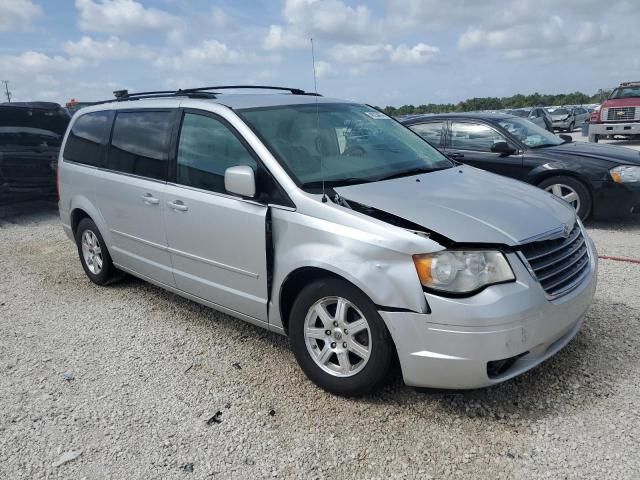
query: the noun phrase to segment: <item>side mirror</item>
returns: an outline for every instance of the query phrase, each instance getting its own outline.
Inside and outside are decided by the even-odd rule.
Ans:
[[[245,197],[253,198],[256,193],[255,173],[251,167],[243,165],[227,168],[225,171],[224,180],[225,184],[225,188],[227,192]]]
[[[516,149],[511,146],[505,141],[498,141],[493,144],[491,148],[491,151],[495,153],[499,153],[505,155],[510,155],[516,152]]]
[[[559,137],[566,142],[569,143],[573,142],[573,138],[569,135],[564,134],[560,134]]]

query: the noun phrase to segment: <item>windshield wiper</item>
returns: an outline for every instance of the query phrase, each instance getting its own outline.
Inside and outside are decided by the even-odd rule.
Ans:
[[[362,183],[367,183],[374,180],[364,178],[360,178],[350,177],[350,178],[331,180],[325,180],[324,182],[321,180],[316,181],[306,182],[302,184],[302,188],[309,188],[313,189],[318,188],[322,188],[324,184],[324,186],[328,188],[352,185]]]
[[[452,168],[449,165],[445,167],[434,167],[430,168],[426,167],[419,167],[399,172],[376,178],[375,181],[380,181],[416,175],[425,173],[429,173],[434,171],[441,170],[448,168]]]

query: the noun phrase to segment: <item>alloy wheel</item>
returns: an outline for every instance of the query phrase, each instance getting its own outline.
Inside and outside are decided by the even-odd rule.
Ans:
[[[87,267],[92,274],[97,275],[102,271],[103,265],[103,260],[101,247],[98,239],[92,230],[85,230],[82,235],[82,239],[81,248],[84,261]]]
[[[576,211],[580,210],[581,203],[580,202],[580,198],[577,192],[571,187],[565,184],[553,184],[546,187],[544,190],[562,199],[571,205]]]
[[[325,297],[314,303],[309,309],[306,316],[304,326],[304,336],[307,350],[314,361],[322,370],[336,377],[350,377],[362,371],[370,357],[372,345],[372,337],[368,321],[359,309],[347,299],[340,297]]]

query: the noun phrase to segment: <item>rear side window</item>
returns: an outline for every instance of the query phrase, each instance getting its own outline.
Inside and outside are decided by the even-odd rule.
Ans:
[[[415,124],[410,126],[411,129],[427,141],[432,145],[438,147],[441,143],[443,128],[443,122],[431,122],[429,123]]]
[[[68,136],[63,155],[64,159],[88,165],[97,166],[102,166],[104,158],[104,146],[107,144],[112,116],[112,112],[106,111],[88,113],[80,116],[75,122]]]
[[[222,193],[226,191],[224,185],[224,173],[227,168],[239,165],[247,165],[257,170],[257,162],[236,136],[220,121],[212,117],[195,114],[185,113],[180,134],[177,159],[177,183],[216,192]]]
[[[125,173],[133,174],[159,180],[167,180],[167,168],[173,112],[169,111],[140,111],[132,112],[118,112],[115,119],[111,143],[106,168]]]

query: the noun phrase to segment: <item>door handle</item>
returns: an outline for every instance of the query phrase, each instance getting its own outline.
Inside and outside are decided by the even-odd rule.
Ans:
[[[149,205],[155,205],[159,204],[159,199],[156,198],[151,195],[151,194],[148,193],[144,195],[143,194],[142,198],[145,203]]]
[[[167,202],[168,206],[177,211],[186,211],[188,210],[188,206],[186,206],[183,202],[179,200],[174,200],[176,201],[171,201]]]

